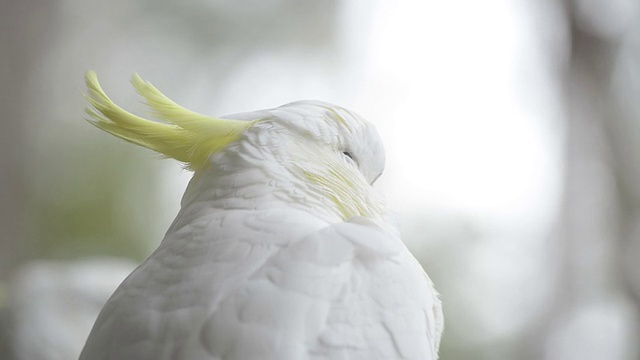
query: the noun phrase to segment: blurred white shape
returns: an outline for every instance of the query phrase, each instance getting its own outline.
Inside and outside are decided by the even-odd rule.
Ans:
[[[527,108],[525,98],[520,92],[526,92],[528,97],[545,89],[537,89],[524,80],[521,57],[539,57],[526,18],[526,9],[520,4],[503,0],[492,2],[459,1],[455,2],[429,1],[419,3],[408,1],[380,4],[371,39],[369,73],[375,86],[387,90],[379,95],[384,104],[372,106],[386,108],[389,124],[380,124],[381,132],[387,139],[389,184],[394,188],[388,199],[393,207],[405,209],[407,204],[423,207],[427,204],[468,215],[487,226],[530,231],[548,227],[553,218],[560,190],[560,144],[553,126],[554,109],[549,107]],[[532,77],[543,77],[538,63],[532,63],[527,70]]]
[[[135,268],[135,264],[127,260],[108,258],[96,258],[73,262],[35,261],[25,264],[18,272],[12,282],[9,291],[9,310],[12,315],[14,352],[17,360],[62,360],[77,359],[92,326],[101,308],[122,280]]]
[[[548,304],[552,300],[555,283],[554,276],[557,265],[557,261],[551,257],[546,250],[546,244],[535,234],[531,236],[510,234],[505,237],[495,234],[484,239],[482,243],[476,244],[471,253],[466,281],[461,285],[467,288],[463,290],[469,295],[465,297],[468,307],[474,310],[483,330],[480,334],[472,333],[478,329],[468,329],[468,336],[478,343],[496,341],[524,333],[543,316]],[[541,271],[540,264],[546,264],[547,268]]]
[[[633,305],[622,299],[599,299],[585,302],[562,314],[555,323],[556,328],[551,331],[545,347],[545,359],[552,360],[622,360],[637,359],[638,353],[638,343],[633,334],[637,334],[635,312]]]
[[[613,38],[617,37],[636,21],[640,7],[640,3],[636,0],[579,0],[575,1],[577,17],[579,22],[579,26],[592,34],[607,38]]]

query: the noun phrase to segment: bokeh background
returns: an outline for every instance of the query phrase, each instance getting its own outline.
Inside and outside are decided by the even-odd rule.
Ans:
[[[400,0],[396,1],[368,0],[111,0],[3,0],[0,9],[0,359],[75,359],[99,308],[122,278],[156,247],[178,209],[180,197],[190,176],[179,165],[102,133],[84,121],[83,72],[96,69],[108,94],[125,108],[144,115],[146,110],[127,80],[136,71],[182,105],[206,114],[220,115],[273,107],[299,99],[319,99],[346,106],[376,123],[387,146],[388,168],[377,185],[386,195],[402,226],[403,238],[428,271],[442,295],[447,322],[440,354],[443,360],[478,359],[640,359],[640,3],[636,0]]]

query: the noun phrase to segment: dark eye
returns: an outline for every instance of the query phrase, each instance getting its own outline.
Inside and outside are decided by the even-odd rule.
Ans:
[[[348,157],[355,162],[355,161],[351,153],[347,151],[344,151],[343,154]]]

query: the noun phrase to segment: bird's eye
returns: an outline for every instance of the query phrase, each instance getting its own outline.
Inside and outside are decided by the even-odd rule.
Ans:
[[[353,161],[355,162],[355,161],[351,153],[347,151],[344,151],[343,154],[348,157]]]

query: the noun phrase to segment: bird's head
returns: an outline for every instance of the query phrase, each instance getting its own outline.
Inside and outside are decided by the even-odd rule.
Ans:
[[[164,122],[153,121],[131,114],[113,103],[102,89],[94,72],[87,72],[86,81],[89,91],[87,97],[95,109],[88,109],[88,114],[92,117],[89,121],[99,128],[125,140],[150,149],[184,163],[187,168],[198,172],[216,166],[216,162],[229,153],[223,167],[227,168],[252,166],[268,169],[267,174],[277,180],[287,182],[286,178],[290,176],[295,184],[309,184],[303,191],[309,192],[323,203],[333,208],[340,218],[347,219],[353,216],[363,216],[375,219],[386,218],[386,212],[382,203],[372,191],[371,186],[384,170],[384,150],[379,136],[374,126],[359,116],[343,108],[317,101],[300,101],[272,109],[232,115],[221,118],[205,116],[183,108],[165,96],[151,84],[134,75],[132,82],[137,91],[145,98],[153,111],[153,115]]]

